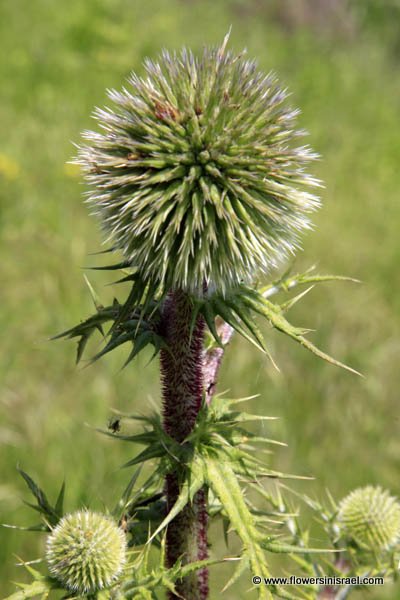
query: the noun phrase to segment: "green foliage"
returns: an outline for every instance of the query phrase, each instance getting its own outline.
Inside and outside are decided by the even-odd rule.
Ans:
[[[243,284],[224,294],[215,292],[199,297],[193,295],[192,329],[199,315],[203,316],[211,334],[217,344],[223,346],[215,322],[216,318],[220,317],[242,336],[268,355],[275,367],[279,370],[265,342],[264,337],[255,319],[256,315],[263,317],[273,327],[298,343],[323,360],[359,375],[357,371],[331,357],[319,349],[304,336],[311,330],[292,326],[283,315],[312,288],[307,289],[296,296],[279,304],[271,302],[268,298],[282,291],[289,292],[298,286],[333,281],[358,281],[349,277],[315,274],[312,267],[303,273],[291,274],[290,269],[276,281],[264,286],[258,290]],[[133,282],[131,290],[125,301],[121,304],[115,297],[112,306],[102,307],[90,286],[91,294],[96,306],[96,313],[78,325],[58,335],[54,339],[64,338],[69,339],[78,338],[77,363],[81,359],[88,340],[96,331],[100,332],[106,341],[104,348],[93,357],[92,362],[125,343],[132,343],[132,349],[124,365],[125,366],[150,344],[154,347],[153,359],[162,348],[168,348],[159,327],[161,302],[165,296],[165,290],[157,286],[150,286],[143,281],[138,273],[134,272],[123,277],[119,282]],[[126,262],[101,268],[105,270],[116,270],[126,267]],[[111,322],[110,330],[105,334],[102,325]]]
[[[21,589],[9,596],[4,600],[25,600],[31,598],[35,598],[39,597],[44,600],[48,597],[52,590],[60,589],[59,584],[54,579],[44,576],[37,570],[26,564],[25,567],[33,580],[32,582],[27,584],[19,583],[16,585]]]
[[[50,531],[52,527],[55,527],[63,516],[63,511],[65,488],[65,481],[62,485],[59,492],[54,507],[50,504],[44,492],[26,472],[18,468],[19,472],[27,484],[31,492],[36,499],[37,505],[27,502],[25,504],[40,514],[44,523],[24,528],[25,527],[17,527],[19,529],[31,531]],[[8,525],[5,527],[15,527]]]
[[[137,354],[149,345],[154,347],[154,357],[165,344],[157,329],[159,321],[158,308],[160,303],[154,300],[148,301],[141,305],[142,294],[137,291],[143,289],[140,281],[132,286],[132,290],[124,304],[120,304],[115,297],[112,305],[105,307],[97,305],[95,314],[76,326],[54,337],[53,339],[65,338],[69,339],[78,338],[78,342],[76,362],[80,361],[88,341],[96,331],[100,332],[104,339],[109,338],[103,349],[92,358],[92,363],[113,350],[126,343],[132,343],[132,349],[126,361],[124,367],[135,358]],[[102,325],[112,322],[106,336]],[[127,276],[123,281],[135,279],[135,276]]]
[[[317,356],[330,363],[348,370],[359,375],[357,371],[339,362],[320,350],[304,336],[311,330],[292,326],[284,317],[284,313],[303,297],[308,290],[281,304],[274,304],[266,298],[281,289],[287,291],[298,285],[309,283],[316,283],[324,281],[341,280],[355,281],[350,278],[330,276],[310,275],[308,271],[304,274],[284,277],[276,283],[270,285],[258,290],[243,284],[236,288],[229,291],[225,296],[215,293],[204,299],[195,300],[195,308],[193,312],[193,324],[198,314],[202,314],[217,343],[222,344],[215,326],[215,318],[219,316],[241,335],[255,344],[258,348],[267,353],[275,366],[276,366],[264,341],[263,336],[254,319],[254,313],[263,317],[275,328],[303,346]]]
[[[205,566],[211,566],[221,561],[210,559],[199,561],[184,565],[179,562],[171,569],[165,569],[165,535],[161,541],[161,549],[159,560],[156,565],[152,567],[149,560],[150,550],[150,545],[145,546],[143,550],[137,553],[132,565],[132,573],[122,587],[121,592],[126,599],[139,600],[158,600],[157,590],[167,590],[176,592],[175,583],[177,580]]]
[[[126,463],[125,467],[159,459],[156,469],[143,486],[141,491],[146,490],[151,499],[157,486],[162,485],[163,476],[179,465],[180,483],[180,493],[175,504],[164,518],[162,509],[158,514],[158,520],[148,521],[151,533],[148,543],[155,539],[187,504],[192,502],[195,495],[204,486],[212,493],[214,500],[210,508],[210,514],[220,516],[238,536],[243,545],[237,572],[241,575],[246,568],[267,578],[269,573],[265,551],[291,553],[304,550],[293,545],[282,543],[281,536],[275,536],[270,529],[270,515],[254,508],[243,493],[243,483],[260,482],[265,478],[279,478],[292,477],[266,467],[260,446],[280,443],[263,436],[256,435],[243,426],[247,423],[270,420],[269,417],[250,414],[236,409],[236,404],[244,400],[230,400],[225,397],[216,396],[209,408],[204,404],[193,431],[181,445],[169,437],[163,429],[158,415],[143,417],[136,415],[125,415],[126,419],[139,420],[145,424],[144,433],[129,436],[103,431],[107,435],[125,441],[142,444],[147,447],[133,459]],[[124,510],[134,522],[137,515],[134,504],[124,499]],[[267,587],[261,585],[258,589],[259,598],[271,598],[271,593]],[[276,589],[275,593],[282,597],[291,597],[282,590]],[[128,531],[135,532],[135,528],[128,525]]]
[[[125,466],[151,461],[153,467],[151,475],[141,486],[137,485],[141,469],[135,471],[114,511],[126,535],[131,538],[124,574],[101,599],[115,597],[138,600],[157,600],[161,590],[176,591],[175,583],[195,570],[226,561],[213,558],[184,565],[180,560],[171,568],[165,568],[165,531],[171,521],[186,505],[191,503],[197,491],[206,486],[210,500],[209,513],[212,520],[221,520],[227,540],[234,531],[243,546],[236,558],[237,565],[224,590],[231,588],[247,571],[265,578],[270,575],[269,563],[273,554],[286,555],[301,573],[310,576],[350,577],[382,576],[395,578],[400,549],[397,535],[390,547],[375,545],[372,553],[359,552],[360,548],[354,547],[348,527],[342,531],[343,520],[342,513],[347,511],[347,499],[337,505],[330,496],[326,504],[294,492],[280,481],[286,476],[267,467],[260,451],[263,446],[279,443],[253,432],[244,425],[265,420],[269,417],[254,415],[238,409],[237,404],[250,399],[231,400],[219,394],[208,409],[204,405],[194,431],[180,445],[164,433],[158,416],[121,415],[121,419],[141,422],[144,426],[144,432],[130,436],[107,431],[103,433],[121,441],[144,444],[154,449],[154,453],[141,452]],[[6,600],[20,600],[24,598],[45,597],[53,590],[60,589],[60,581],[43,575],[30,566],[26,566],[33,580],[31,584],[20,584],[21,589]],[[290,498],[292,494],[310,507],[325,530],[326,537],[323,548],[313,548],[310,544],[310,532],[300,522],[300,509]],[[256,589],[260,600],[275,597],[315,600],[321,592],[321,587],[313,585],[291,588],[290,593],[284,587],[260,585]],[[176,503],[166,516],[161,493],[155,493],[162,487],[164,474],[180,463],[181,491]],[[398,505],[388,493],[380,489],[374,494],[385,510],[380,511],[375,502],[369,502],[364,508],[374,509],[379,531],[387,511],[391,524],[398,515]],[[346,584],[335,588],[336,598],[346,597],[352,588]],[[46,497],[29,477],[29,488],[35,496]],[[150,556],[152,547],[160,549],[156,563]],[[353,505],[356,497],[360,490],[355,490],[348,498]],[[276,482],[272,488],[263,484],[265,478]],[[64,518],[53,532],[52,537],[63,527]],[[102,526],[95,526],[93,535],[100,535]],[[148,535],[140,537],[136,534],[146,528]],[[254,502],[254,492],[262,501]],[[368,516],[368,528],[374,526]],[[359,533],[361,525],[359,518],[357,524]],[[123,533],[112,525],[121,537]],[[81,589],[84,598],[90,596]]]

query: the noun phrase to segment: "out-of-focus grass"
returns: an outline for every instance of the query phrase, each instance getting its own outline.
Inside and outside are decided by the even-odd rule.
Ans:
[[[178,48],[183,44],[200,49],[203,43],[219,43],[232,23],[232,47],[258,57],[261,68],[276,70],[293,92],[293,102],[304,110],[300,123],[312,132],[310,142],[324,157],[316,169],[328,186],[323,193],[324,207],[316,217],[316,231],[306,239],[296,266],[299,270],[316,262],[320,271],[356,276],[363,280],[363,285],[329,284],[315,290],[291,312],[293,321],[317,329],[312,337],[319,345],[366,374],[363,380],[324,364],[276,334],[267,332],[281,371],[280,375],[242,339],[233,341],[223,368],[220,389],[228,387],[235,396],[262,393],[255,408],[282,417],[273,432],[290,445],[275,455],[274,466],[296,473],[316,476],[316,481],[296,484],[298,490],[320,495],[327,486],[337,498],[359,484],[378,483],[399,494],[400,441],[398,412],[399,298],[397,290],[400,249],[398,242],[399,205],[397,195],[400,142],[398,137],[399,97],[398,65],[386,55],[384,45],[364,35],[319,37],[302,30],[288,36],[268,21],[268,11],[243,10],[244,2],[186,2],[158,0],[150,3],[121,0],[71,0],[67,3],[14,1],[0,3],[0,34],[2,53],[0,64],[0,175],[1,295],[0,496],[1,521],[25,525],[35,522],[35,515],[24,508],[21,499],[28,496],[14,469],[18,462],[54,496],[63,478],[67,480],[67,507],[112,505],[128,474],[117,469],[135,450],[100,437],[84,424],[106,426],[110,408],[151,411],[150,395],[158,402],[159,391],[156,361],[147,367],[145,358],[120,373],[124,353],[118,353],[87,369],[74,368],[74,345],[47,341],[50,336],[84,318],[93,308],[79,267],[98,261],[87,253],[98,250],[102,239],[81,200],[82,188],[77,170],[68,164],[81,130],[91,126],[89,115],[94,105],[105,103],[105,87],[120,86],[131,69],[140,69],[143,56],[157,54],[161,47]],[[8,582],[24,576],[14,565],[13,553],[28,560],[41,556],[40,535],[0,530],[0,593],[15,589]],[[111,278],[100,273],[88,273],[105,303],[115,290],[103,287]],[[384,590],[371,590],[371,598],[398,598],[399,587],[386,586]],[[228,593],[230,598],[241,598],[249,584],[246,580]],[[222,588],[220,569],[213,579],[214,591]]]

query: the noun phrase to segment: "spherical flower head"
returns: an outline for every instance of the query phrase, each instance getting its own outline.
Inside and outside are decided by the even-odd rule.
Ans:
[[[400,505],[396,498],[390,496],[389,492],[379,487],[367,486],[353,491],[340,502],[337,518],[339,528],[342,534],[356,543],[359,548],[363,550],[378,553],[392,548],[400,539]]]
[[[50,573],[68,590],[80,594],[94,593],[110,586],[120,575],[125,563],[126,543],[123,531],[111,520],[107,516],[89,511],[79,511],[63,517],[47,539],[46,558]]]
[[[306,165],[317,157],[307,146],[298,146],[297,139],[305,133],[296,129],[297,112],[286,105],[286,93],[273,74],[266,75],[257,70],[256,63],[226,50],[227,37],[222,47],[204,50],[199,57],[184,49],[178,56],[164,51],[158,62],[145,60],[146,77],[130,76],[128,89],[107,92],[114,108],[98,109],[94,113],[104,133],[84,132],[86,143],[80,148],[78,160],[91,187],[88,198],[94,213],[98,214],[114,248],[119,248],[145,280],[158,283],[165,288],[176,288],[201,293],[205,286],[223,292],[276,266],[298,247],[301,232],[310,227],[309,213],[318,207],[320,201],[304,189],[320,183],[305,172]]]

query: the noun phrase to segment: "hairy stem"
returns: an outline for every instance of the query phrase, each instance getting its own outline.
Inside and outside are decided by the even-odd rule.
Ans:
[[[162,332],[168,345],[168,350],[162,349],[160,358],[163,395],[163,414],[165,431],[178,442],[183,442],[193,428],[201,406],[204,382],[203,366],[204,324],[202,317],[198,318],[191,337],[190,332],[192,305],[189,297],[183,292],[178,290],[169,293],[164,305],[162,319]],[[190,504],[169,524],[167,532],[167,549],[166,556],[167,566],[171,567],[180,559],[184,564],[207,558],[207,515],[205,491],[201,489]],[[169,593],[169,600],[205,600],[208,595],[208,571],[204,568],[176,583],[177,594]],[[167,511],[171,509],[179,495],[179,471],[167,474],[166,485]]]

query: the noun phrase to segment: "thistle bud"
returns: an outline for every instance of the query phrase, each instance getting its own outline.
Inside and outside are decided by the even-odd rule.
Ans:
[[[104,515],[88,511],[79,511],[63,517],[47,539],[46,559],[50,573],[68,590],[80,594],[94,593],[110,586],[121,574],[125,561],[126,543],[123,531],[112,521]]]
[[[391,549],[399,541],[400,535],[400,503],[386,491],[379,487],[367,486],[353,491],[340,502],[337,518],[340,532],[345,536],[356,543],[360,549],[376,553]]]
[[[255,276],[276,266],[298,247],[302,231],[310,227],[309,213],[318,207],[319,200],[304,188],[318,185],[318,181],[306,173],[305,168],[316,157],[307,146],[297,144],[298,137],[305,133],[296,129],[297,112],[286,105],[287,93],[279,84],[275,76],[258,71],[255,62],[226,50],[227,37],[222,47],[204,50],[199,57],[184,49],[179,55],[164,51],[158,62],[145,60],[146,78],[131,74],[127,89],[108,91],[113,108],[97,109],[95,115],[103,133],[85,132],[77,161],[82,167],[90,188],[87,201],[98,216],[112,246],[119,249],[145,280],[166,289],[177,288],[200,294],[206,285],[223,293],[242,282],[250,282]]]

